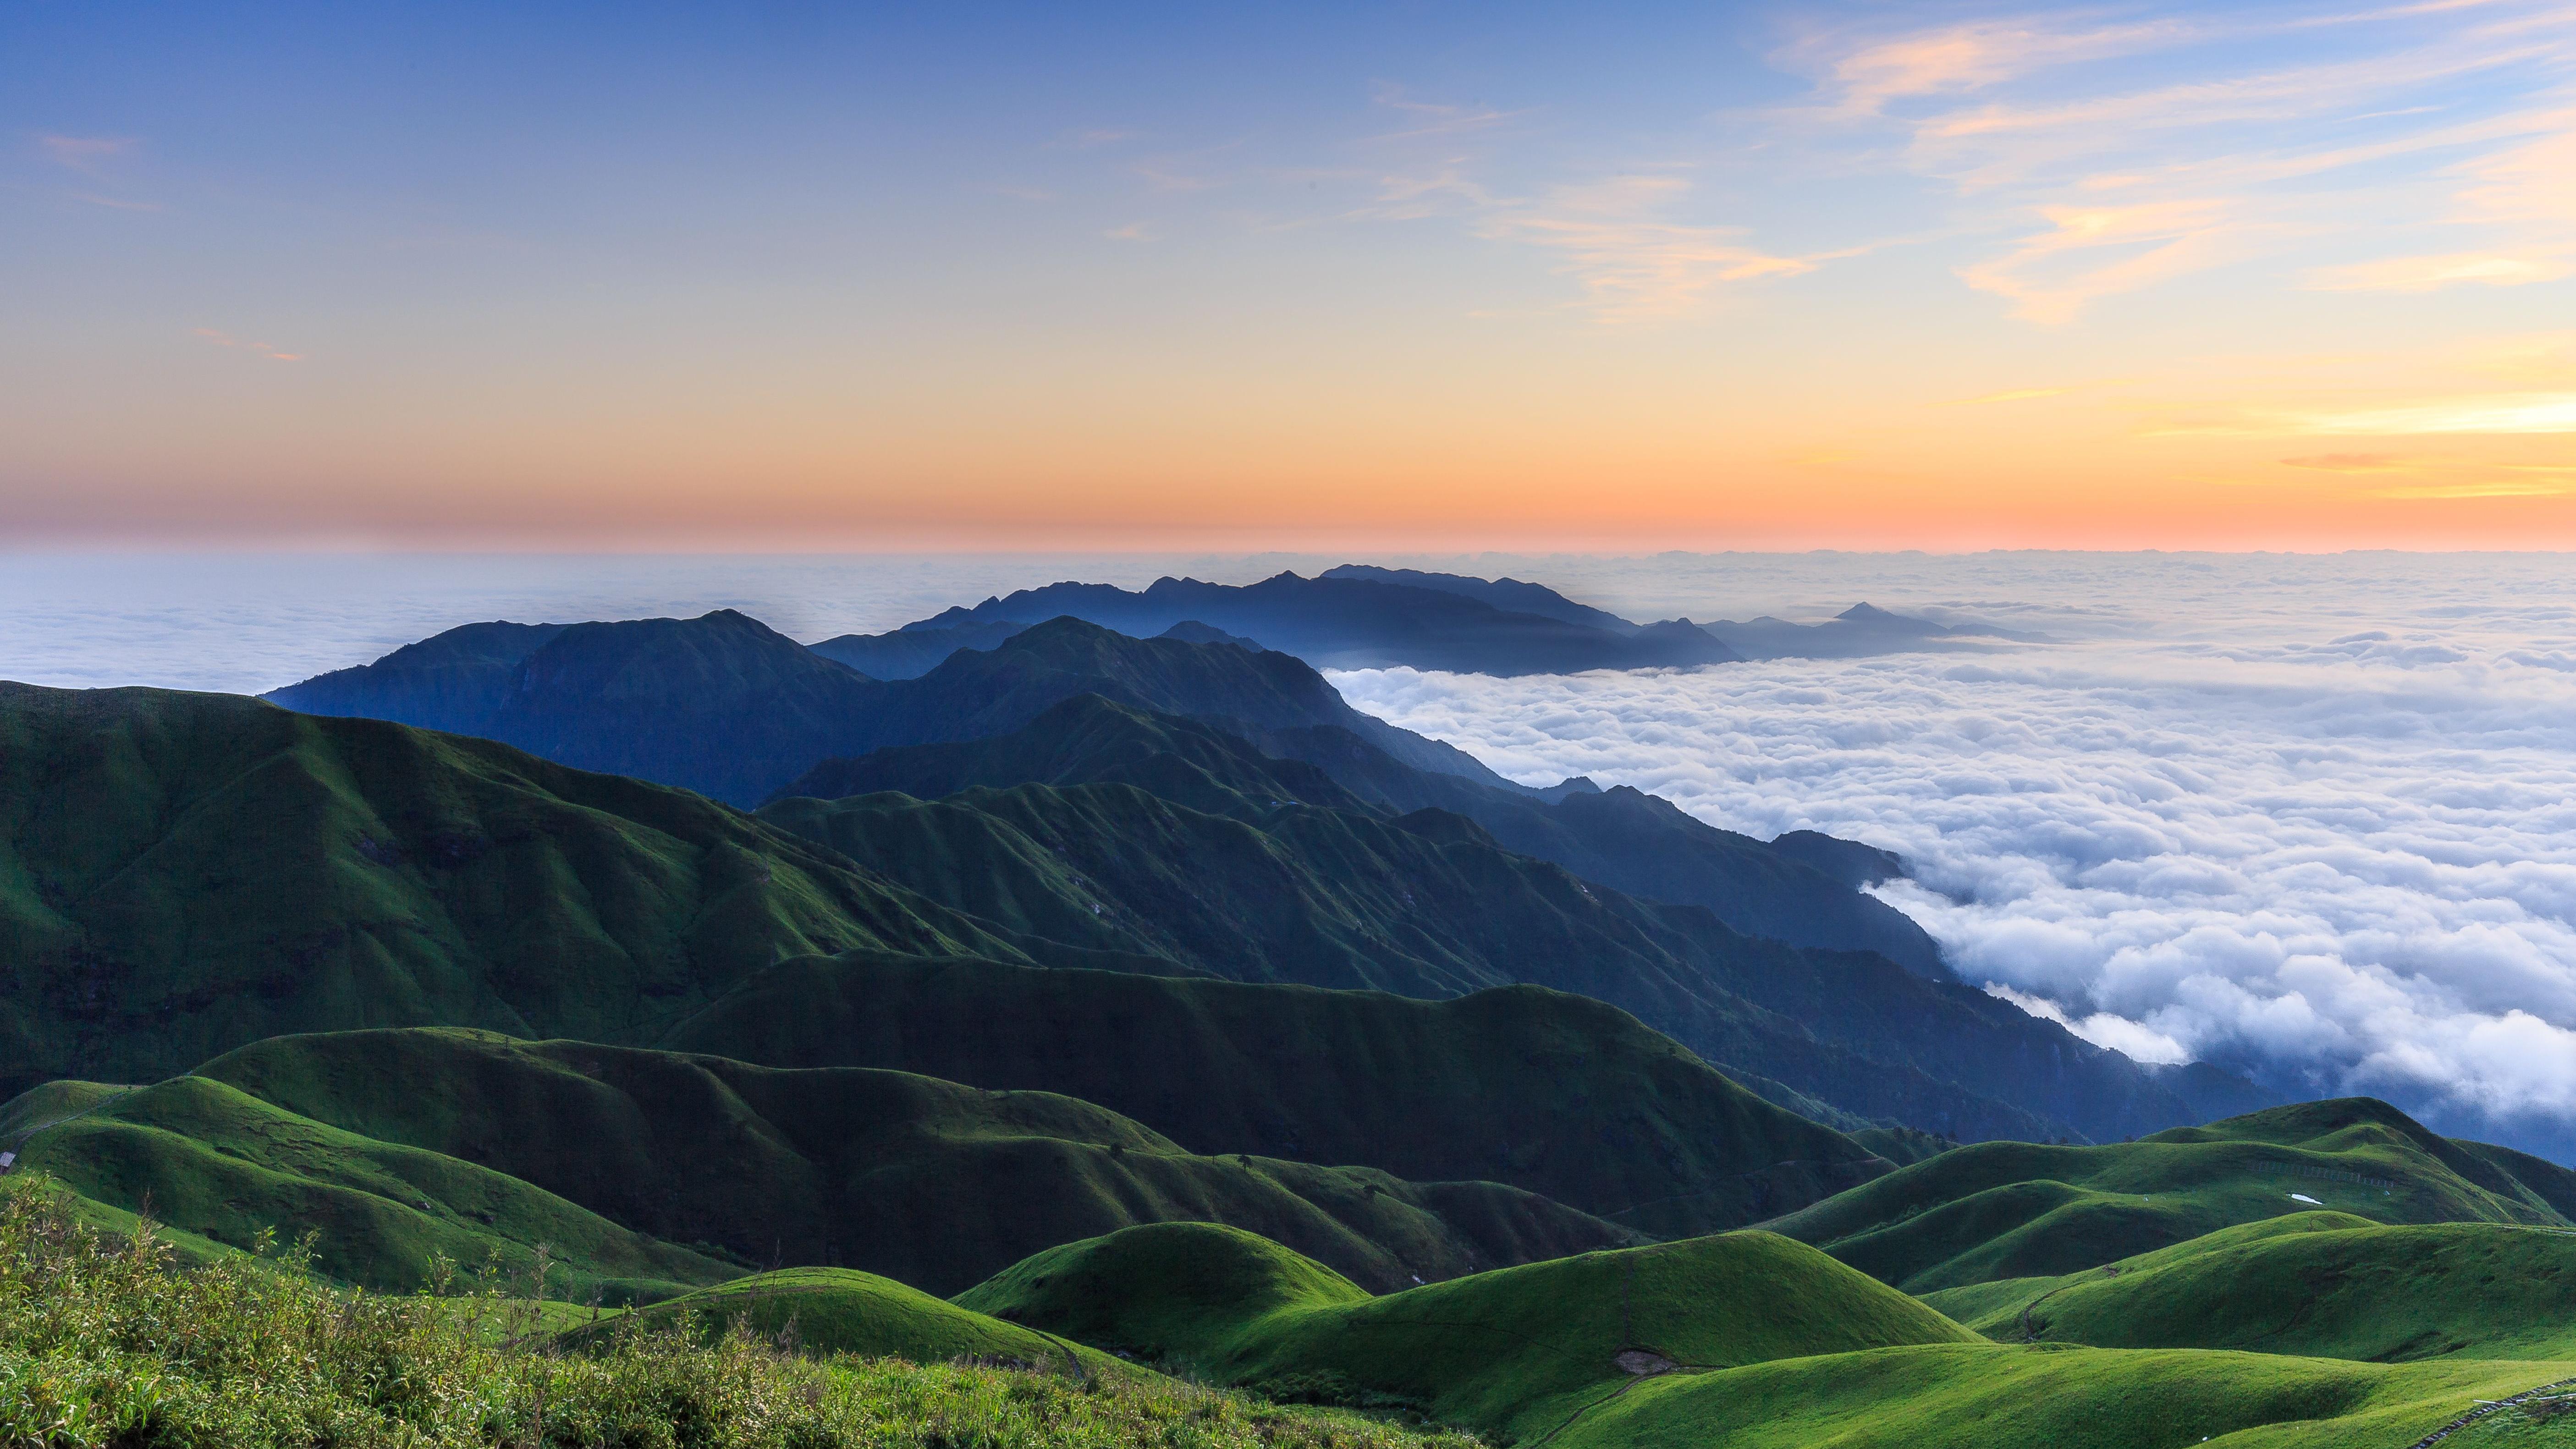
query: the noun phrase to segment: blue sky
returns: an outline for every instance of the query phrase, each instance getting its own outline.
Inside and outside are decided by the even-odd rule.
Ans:
[[[2576,538],[2575,11],[2531,0],[2380,6],[917,7],[74,6],[36,0],[0,14],[0,229],[20,284],[0,293],[0,528],[15,537],[654,546],[1207,543],[2088,543],[2294,544]]]

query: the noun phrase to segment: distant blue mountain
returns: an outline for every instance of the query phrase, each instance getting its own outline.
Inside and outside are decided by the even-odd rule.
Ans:
[[[1555,610],[1546,614],[1503,607],[1444,583],[1438,587],[1366,577],[1304,577],[1289,571],[1244,587],[1165,577],[1141,592],[1100,584],[1058,583],[947,611],[897,632],[955,630],[1013,620],[1070,616],[1138,637],[1151,637],[1188,621],[1255,640],[1321,668],[1407,667],[1467,673],[1518,675],[1724,663],[1739,658],[1727,645],[1685,624],[1643,628],[1573,603],[1535,585],[1508,585],[1503,597]],[[1577,610],[1607,622],[1583,622],[1561,616]]]
[[[1918,618],[1896,614],[1863,602],[1822,624],[1800,625],[1766,615],[1747,621],[1718,621],[1696,626],[1702,631],[1722,641],[1747,660],[1786,658],[1856,658],[1923,650],[1968,647],[1987,641],[2045,642],[2045,636],[2011,631],[1980,624],[1945,626]]]

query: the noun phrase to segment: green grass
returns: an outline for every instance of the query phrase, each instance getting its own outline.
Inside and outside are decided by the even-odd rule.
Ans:
[[[1549,1442],[1553,1449],[1882,1449],[1986,1449],[1995,1445],[2046,1445],[2053,1449],[2165,1449],[2208,1442],[2217,1449],[2400,1449],[2470,1408],[2472,1400],[2505,1397],[2576,1373],[2576,1363],[2468,1362],[2391,1366],[2256,1354],[2198,1351],[1935,1345],[1767,1362],[1713,1373],[1683,1373],[1649,1379],[1593,1405]],[[2479,1437],[2455,1436],[2448,1444],[2517,1443],[2500,1424]],[[2561,1428],[2539,1442],[2576,1443]]]
[[[1053,1090],[1136,1118],[1198,1154],[1241,1153],[1375,1167],[1414,1181],[1492,1180],[1517,1186],[1661,1237],[1697,1235],[1784,1212],[1886,1170],[1863,1147],[1756,1097],[1671,1040],[1610,1005],[1534,986],[1511,986],[1439,1002],[1380,994],[847,952],[781,964],[676,1029],[668,1046],[772,1064],[893,1068],[994,1088]]]
[[[1463,1441],[1314,1409],[1283,1408],[1138,1372],[1075,1374],[791,1353],[743,1326],[712,1336],[683,1315],[664,1326],[637,1320],[569,1354],[546,1344],[546,1306],[494,1297],[381,1296],[331,1287],[285,1262],[232,1255],[202,1268],[184,1269],[151,1232],[114,1239],[78,1222],[44,1182],[21,1175],[0,1186],[0,1442],[46,1449],[286,1449],[320,1444],[420,1449],[1044,1449],[1468,1449]]]
[[[438,1153],[372,1139],[297,1115],[214,1079],[184,1077],[111,1097],[93,1110],[37,1134],[21,1149],[24,1168],[49,1174],[106,1213],[147,1211],[196,1242],[242,1250],[271,1236],[312,1236],[312,1265],[333,1278],[378,1288],[411,1289],[434,1279],[439,1261],[524,1271],[545,1244],[564,1271],[553,1287],[574,1299],[597,1294],[612,1302],[667,1296],[739,1275],[740,1267],[633,1232],[517,1178]],[[91,1096],[85,1084],[54,1084],[11,1104],[10,1118],[48,1115],[46,1099]]]
[[[1932,1302],[1997,1339],[2020,1340],[2024,1305],[2038,1339],[2110,1347],[2200,1347],[2386,1362],[2439,1358],[2576,1359],[2576,1233],[2483,1223],[2384,1226],[2345,1214],[2314,1212],[2229,1229],[2114,1265],[2058,1279],[2024,1280],[1932,1295]],[[1977,1303],[1963,1296],[2001,1288],[2011,1291]]]
[[[1079,1374],[1135,1375],[1143,1372],[1106,1353],[978,1313],[880,1276],[843,1269],[795,1268],[754,1275],[587,1324],[568,1324],[575,1345],[634,1328],[689,1320],[695,1331],[712,1338],[738,1325],[764,1339],[809,1355],[901,1358],[920,1363],[964,1358]]]
[[[953,1292],[1050,1245],[1147,1221],[1226,1221],[1277,1237],[1378,1288],[1636,1240],[1635,1233],[1518,1189],[1484,1182],[1411,1183],[1374,1169],[1324,1167],[1267,1157],[1194,1155],[1118,1113],[1054,1093],[987,1090],[905,1073],[865,1069],[775,1070],[717,1058],[435,1028],[286,1037],[259,1043],[38,1135],[26,1156],[92,1198],[240,1247],[270,1225],[288,1235],[317,1230],[317,1264],[342,1280],[393,1288],[422,1282],[435,1255],[473,1264],[496,1251],[516,1266],[547,1243],[574,1283],[559,1296],[651,1300],[767,1265],[848,1266],[938,1293]],[[31,1118],[47,1110],[32,1101],[8,1110]]]
[[[989,928],[854,870],[829,852],[682,790],[566,769],[500,745],[369,720],[312,718],[239,697],[141,689],[69,691],[0,684],[0,1095],[49,1079],[158,1080],[248,1041],[287,1032],[404,1024],[453,1024],[614,1040],[645,1040],[743,976],[787,956],[855,947],[1022,958]]]
[[[2383,1102],[2356,1097],[2268,1110],[2205,1127],[2175,1129],[2131,1143],[2091,1148],[1988,1142],[1946,1152],[1766,1224],[1908,1292],[1926,1293],[2007,1279],[2052,1277],[2126,1259],[2230,1226],[2324,1207],[2382,1223],[2475,1221],[2567,1226],[2556,1203],[2567,1200],[2564,1168],[2438,1137]]]
[[[1274,1245],[1208,1226],[1175,1224],[1135,1230],[1041,1254],[959,1297],[962,1305],[1054,1331],[1165,1358],[1262,1391],[1363,1403],[1400,1403],[1485,1432],[1528,1438],[1629,1376],[1617,1356],[1634,1349],[1683,1365],[1719,1366],[1893,1344],[1971,1342],[1975,1336],[1937,1313],[1798,1244],[1767,1233],[1736,1233],[1649,1248],[1587,1254],[1372,1297]]]

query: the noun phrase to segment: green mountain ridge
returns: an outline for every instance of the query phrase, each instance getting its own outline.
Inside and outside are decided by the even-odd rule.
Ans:
[[[92,1203],[150,1217],[192,1237],[239,1250],[252,1249],[267,1231],[288,1242],[312,1233],[317,1270],[345,1281],[386,1290],[410,1290],[434,1283],[439,1256],[469,1273],[492,1261],[513,1273],[527,1271],[542,1243],[564,1267],[569,1292],[615,1302],[667,1296],[740,1275],[743,1266],[618,1225],[578,1204],[502,1172],[402,1143],[383,1141],[306,1118],[214,1079],[187,1076],[132,1090],[69,1082],[47,1084],[0,1107],[0,1141],[19,1152],[18,1170],[47,1174]]]
[[[1975,1343],[1975,1335],[1912,1299],[1879,1285],[1803,1245],[1767,1233],[1744,1232],[1618,1252],[1588,1253],[1370,1298],[1274,1245],[1203,1224],[1166,1224],[1065,1245],[1024,1262],[957,1297],[961,1306],[1071,1337],[1176,1359],[1203,1373],[1280,1393],[1313,1392],[1417,1403],[1442,1420],[1524,1440],[1571,1416],[1584,1400],[1635,1375],[1620,1359],[1707,1368],[1902,1344]]]
[[[938,1363],[960,1359],[1021,1364],[1045,1371],[1134,1379],[1161,1377],[1109,1354],[969,1310],[882,1276],[846,1269],[805,1267],[760,1273],[658,1302],[558,1335],[559,1344],[579,1350],[617,1332],[675,1324],[684,1315],[696,1315],[700,1334],[711,1337],[739,1323],[765,1338],[810,1355],[848,1354],[865,1358],[897,1357],[917,1363]]]
[[[1857,1115],[1966,1138],[2048,1138],[2151,1129],[2193,1115],[2131,1063],[1975,989],[1910,974],[1879,955],[1801,950],[1736,933],[1701,909],[1632,898],[1496,844],[1473,824],[1436,811],[1393,820],[1361,808],[1308,805],[1296,795],[1324,795],[1310,777],[1283,770],[1266,789],[1258,762],[1184,721],[1144,717],[1101,701],[1072,701],[1050,716],[1069,726],[1053,751],[1032,731],[983,745],[898,752],[941,787],[1078,753],[1102,774],[1151,778],[1215,813],[1125,782],[965,787],[937,801],[888,792],[829,800],[792,796],[765,806],[761,817],[1015,934],[1217,975],[1438,996],[1523,980],[1612,1002],[1725,1068],[1779,1083]],[[880,769],[861,760],[844,777]]]
[[[2111,1264],[2229,1227],[2323,1207],[2384,1223],[2482,1222],[2567,1227],[2576,1173],[2499,1149],[2440,1138],[2382,1101],[2356,1097],[2276,1108],[2202,1127],[2176,1129],[2127,1144],[2087,1147],[1988,1142],[1951,1150],[1765,1224],[1908,1292],[1926,1293],[2009,1279],[2050,1277]]]
[[[2576,1359],[2576,1230],[2493,1223],[2382,1224],[2348,1213],[2313,1210],[2212,1232],[2179,1245],[2059,1278],[2017,1279],[1930,1295],[1927,1302],[1977,1311],[1970,1325],[2002,1341],[2034,1340],[2116,1348],[2202,1347],[2389,1363],[2449,1357],[2476,1359]]]
[[[1412,1409],[1508,1445],[1607,1446],[1959,1446],[2032,1442],[2081,1449],[2154,1449],[2204,1442],[2241,1449],[2352,1449],[2419,1441],[2471,1409],[2576,1376],[2576,1360],[2453,1357],[2398,1365],[2195,1347],[2150,1349],[1998,1344],[1796,1242],[1756,1231],[1540,1263],[1374,1298],[1277,1244],[1207,1225],[1163,1224],[1051,1249],[958,1296],[958,1304],[1082,1341],[1162,1358],[1177,1368],[1286,1398]],[[2511,1346],[2564,1351],[2512,1317],[2564,1288],[2553,1280],[2489,1293],[2464,1315],[2488,1328],[2526,1329]],[[2477,1422],[2456,1443],[2558,1442],[2507,1415]],[[2454,1258],[2433,1263],[2418,1279],[2467,1289],[2490,1264]],[[2224,1258],[2229,1246],[2202,1242],[2160,1255],[2175,1262]],[[2260,1224],[2283,1244],[2343,1237]],[[2366,1300],[2372,1284],[2354,1282],[2337,1309]],[[2451,1230],[2364,1228],[2383,1235]]]
[[[690,1243],[729,1262],[850,1266],[947,1293],[1062,1239],[1178,1217],[1251,1226],[1380,1286],[1633,1240],[1633,1233],[1500,1182],[1411,1183],[1382,1172],[1257,1157],[1199,1158],[1129,1118],[1056,1093],[1001,1091],[859,1066],[798,1070],[580,1042],[533,1042],[465,1029],[408,1029],[268,1038],[38,1137],[25,1159],[114,1208],[192,1201],[184,1185],[227,1157],[306,1181],[340,1182],[340,1158],[363,1150],[544,1196],[661,1243]],[[375,1235],[382,1248],[339,1248],[357,1281],[396,1281],[425,1269],[425,1252],[399,1262],[399,1235]],[[238,1213],[162,1210],[173,1225],[239,1246],[257,1226]],[[111,1179],[90,1172],[93,1136],[150,1130]],[[177,1116],[157,1105],[172,1097],[229,1100],[228,1119]],[[330,1219],[278,1211],[276,1226]]]
[[[1414,1181],[1485,1179],[1517,1186],[1656,1236],[1696,1236],[1809,1203],[1888,1169],[1868,1149],[1758,1098],[1684,1048],[1610,1005],[1537,987],[1512,985],[1436,1002],[1365,992],[1025,967],[977,960],[851,954],[782,962],[674,1029],[668,1047],[778,1065],[887,1067],[987,1087],[1058,1091],[1124,1113],[1200,1154],[1238,1153],[1374,1167]]]
[[[287,1032],[414,1024],[475,1025],[521,1034],[646,1041],[748,973],[790,956],[852,948],[1026,959],[990,927],[858,871],[834,854],[687,792],[547,763],[498,744],[369,720],[308,717],[240,697],[151,690],[63,691],[0,683],[0,1091],[13,1093],[53,1077],[155,1080],[251,1040]]]

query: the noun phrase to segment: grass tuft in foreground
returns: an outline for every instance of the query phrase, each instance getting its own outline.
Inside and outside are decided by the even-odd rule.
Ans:
[[[964,1362],[920,1367],[899,1359],[806,1359],[739,1326],[710,1340],[694,1323],[617,1333],[579,1354],[552,1349],[533,1310],[489,1289],[461,1297],[375,1295],[331,1287],[297,1271],[297,1260],[233,1256],[189,1268],[145,1225],[129,1238],[108,1235],[74,1217],[56,1188],[23,1177],[0,1188],[0,1442],[21,1449],[282,1449],[286,1446],[491,1446],[495,1449],[795,1449],[1066,1446],[1273,1446],[1277,1449],[1466,1449],[1473,1441],[1312,1410],[1288,1409],[1155,1378],[1062,1377]]]

